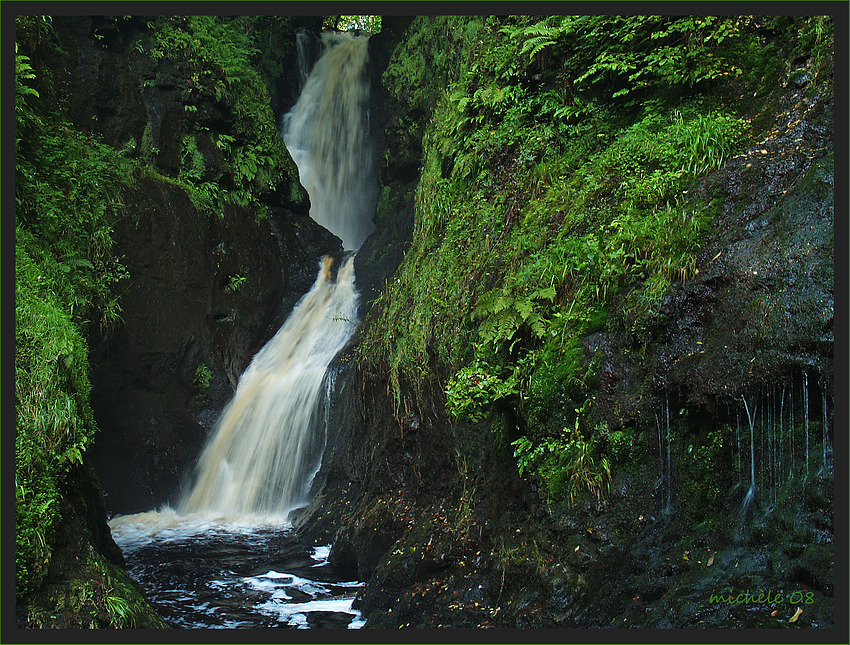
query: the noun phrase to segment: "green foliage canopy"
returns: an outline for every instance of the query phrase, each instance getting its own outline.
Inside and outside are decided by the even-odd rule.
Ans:
[[[402,140],[425,127],[412,245],[401,267],[373,307],[362,334],[364,361],[379,373],[388,373],[399,415],[416,407],[431,383],[441,382],[449,413],[462,422],[493,423],[492,411],[507,404],[513,407],[524,442],[518,456],[554,490],[568,495],[568,488],[557,484],[570,469],[570,454],[580,439],[562,434],[579,422],[582,443],[606,434],[593,423],[594,357],[581,351],[583,338],[602,329],[626,335],[628,345],[640,352],[659,320],[661,302],[674,284],[696,276],[696,259],[718,204],[690,197],[693,181],[723,166],[746,142],[759,135],[747,118],[754,106],[731,99],[746,85],[759,95],[779,74],[777,53],[824,23],[808,18],[777,20],[744,16],[420,16],[414,20],[383,75],[386,92],[400,118],[388,128]],[[828,42],[827,29],[817,42]]]

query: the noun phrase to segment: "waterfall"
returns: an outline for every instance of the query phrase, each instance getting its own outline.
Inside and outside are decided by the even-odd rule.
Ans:
[[[357,306],[352,257],[340,270],[336,282],[331,277],[331,258],[325,258],[317,280],[273,338],[260,350],[240,378],[235,395],[223,412],[199,460],[197,482],[181,504],[180,512],[201,512],[228,515],[283,515],[303,501],[323,446],[316,445],[315,414],[322,391],[322,383],[329,363],[347,342],[353,333]]]
[[[314,286],[297,304],[287,321],[254,358],[240,379],[233,399],[224,410],[198,462],[195,484],[180,503],[180,512],[236,516],[285,517],[290,510],[304,503],[321,460],[326,431],[320,415],[323,391],[333,384],[325,376],[330,363],[352,336],[356,323],[358,297],[354,281],[354,258],[352,254],[339,270],[335,281],[332,276],[332,258],[324,257]],[[311,200],[310,216],[341,238],[346,249],[357,250],[370,231],[377,185],[366,124],[366,111],[369,95],[367,39],[324,35],[325,51],[309,74],[298,102],[284,119],[283,136]]]
[[[284,141],[298,167],[300,180],[311,198],[311,217],[340,238],[347,250],[357,249],[374,228],[370,217],[377,198],[374,157],[368,134],[369,75],[368,70],[368,37],[323,34],[324,53],[315,65],[295,106],[283,117],[282,130]]]

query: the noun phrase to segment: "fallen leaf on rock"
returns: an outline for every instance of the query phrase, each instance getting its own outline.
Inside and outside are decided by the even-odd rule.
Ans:
[[[713,566],[715,558],[715,554],[712,554],[706,565],[708,567],[709,567]]]
[[[803,612],[802,608],[800,607],[799,606],[793,616],[789,619],[788,623],[796,623]]]

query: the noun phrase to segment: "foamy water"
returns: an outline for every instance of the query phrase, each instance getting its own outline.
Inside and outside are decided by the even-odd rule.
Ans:
[[[109,523],[115,540],[124,554],[130,574],[145,587],[149,599],[170,626],[188,628],[247,628],[266,627],[359,629],[365,623],[359,611],[351,607],[357,592],[363,586],[362,582],[344,579],[328,560],[330,545],[306,545],[297,538],[288,524],[274,525],[269,518],[258,519],[245,516],[223,517],[200,514],[181,515],[171,508],[165,507],[157,511],[114,517]]]

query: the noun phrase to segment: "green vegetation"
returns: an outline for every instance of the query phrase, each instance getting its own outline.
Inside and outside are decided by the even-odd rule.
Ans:
[[[374,34],[381,32],[381,16],[377,15],[339,15],[335,16],[324,16],[322,28],[341,31],[355,30],[361,30]]]
[[[68,473],[83,463],[83,454],[94,436],[95,426],[89,401],[87,333],[108,333],[120,320],[119,294],[115,286],[127,273],[112,251],[112,226],[120,204],[121,187],[133,184],[128,163],[113,151],[67,126],[30,85],[37,77],[25,54],[16,54],[16,242],[15,246],[16,290],[15,360],[16,424],[16,589],[19,597],[37,589],[44,578],[51,559],[51,545],[61,518],[60,503]]]
[[[81,575],[71,578],[68,584],[48,584],[34,594],[37,601],[29,605],[26,618],[30,625],[36,628],[50,628],[59,625],[70,627],[90,629],[105,628],[138,628],[167,627],[144,600],[127,574],[95,551],[90,545],[81,545],[78,565]]]
[[[701,525],[704,530],[709,531],[716,525],[718,518],[718,499],[721,493],[720,478],[715,466],[721,457],[724,446],[724,436],[729,437],[732,432],[728,425],[724,427],[708,430],[694,436],[681,458],[680,463],[688,464],[683,469],[684,476],[682,497],[685,512],[694,525]]]
[[[199,387],[205,390],[209,388],[213,376],[211,370],[206,364],[201,363],[196,370],[193,382]]]
[[[595,447],[595,437],[586,440],[579,428],[581,410],[576,410],[576,422],[572,430],[564,428],[560,436],[543,440],[535,445],[529,438],[523,436],[512,443],[520,475],[532,468],[540,475],[551,498],[558,499],[568,495],[570,506],[574,505],[577,498],[588,496],[600,503],[609,489],[611,477],[610,465],[607,458],[598,456]]]
[[[289,192],[298,197],[297,171],[280,137],[272,112],[266,83],[257,68],[261,53],[254,43],[268,40],[274,27],[285,28],[289,22],[260,17],[175,16],[154,18],[148,23],[156,43],[148,52],[154,61],[169,60],[188,81],[180,96],[187,118],[187,130],[183,135],[178,178],[187,185],[196,208],[221,215],[223,204],[252,205],[259,216],[264,215],[266,202],[280,184],[291,184]],[[232,113],[233,132],[216,132],[211,126],[211,104]],[[267,57],[262,57],[263,67],[273,66]]]
[[[639,353],[657,324],[662,300],[674,284],[694,278],[696,257],[719,205],[688,190],[697,179],[715,170],[762,133],[749,120],[762,107],[755,100],[737,101],[737,93],[758,94],[781,73],[778,50],[795,44],[797,35],[827,43],[829,30],[820,18],[608,16],[416,17],[383,76],[389,103],[398,114],[387,129],[412,150],[418,129],[424,127],[422,174],[417,190],[413,243],[401,267],[375,304],[362,334],[363,362],[377,373],[387,373],[398,413],[422,406],[429,384],[439,382],[446,395],[446,410],[461,422],[485,423],[499,433],[504,419],[493,412],[512,408],[520,438],[513,443],[520,470],[539,474],[552,498],[575,495],[580,489],[597,499],[605,492],[613,458],[628,453],[624,439],[595,424],[596,355],[584,349],[584,339],[601,329],[617,334]]]
[[[183,89],[177,171],[168,178],[151,122],[117,150],[75,128],[67,114],[67,88],[50,69],[64,54],[49,16],[26,16],[16,18],[15,105],[16,124],[15,357],[16,428],[15,457],[16,528],[16,596],[31,625],[58,626],[73,617],[82,626],[148,626],[158,621],[132,586],[81,537],[72,546],[63,542],[72,526],[84,523],[67,502],[87,463],[86,453],[97,431],[90,403],[88,343],[121,325],[121,294],[127,271],[113,249],[113,227],[127,212],[125,197],[142,175],[182,186],[199,209],[222,218],[225,204],[249,205],[261,217],[268,204],[281,202],[278,193],[297,201],[302,198],[295,167],[284,147],[272,115],[266,82],[256,68],[264,63],[253,43],[288,21],[264,17],[159,17],[125,26],[128,17],[116,18],[116,28],[139,29],[127,55],[148,62],[138,68],[173,75]],[[212,373],[202,364],[194,377],[199,387],[208,388]],[[248,280],[244,270],[230,278],[226,291],[237,291]],[[139,92],[157,91],[154,74],[140,81]],[[220,132],[222,115],[236,127]],[[101,36],[99,46],[109,46]]]
[[[234,293],[243,287],[247,280],[247,275],[235,274],[228,278],[228,281],[225,287],[225,291],[229,293]],[[243,273],[247,273],[247,271],[243,266]]]

